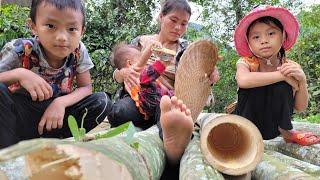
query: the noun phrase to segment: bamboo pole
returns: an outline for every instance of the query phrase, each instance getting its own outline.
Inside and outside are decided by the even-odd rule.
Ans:
[[[47,180],[56,179],[112,179],[116,180],[123,179],[132,179],[151,180],[160,178],[165,164],[165,154],[163,148],[163,144],[158,134],[158,128],[154,126],[148,130],[137,133],[134,139],[139,143],[139,148],[136,149],[127,144],[120,136],[116,137],[96,140],[91,142],[81,143],[51,139],[36,139],[22,142],[18,144],[0,151],[0,170],[4,172],[11,179],[19,179],[27,177],[31,179],[45,179]]]
[[[261,134],[254,124],[242,117],[236,115],[222,114],[201,114],[197,121],[200,123],[201,146],[201,150],[206,160],[215,168],[224,174],[237,176],[245,174],[253,170],[260,161],[263,154],[263,142]]]
[[[276,138],[271,140],[266,140],[264,141],[265,147],[265,149],[270,150],[277,151],[284,154],[298,159],[315,165],[320,166],[320,144],[317,144],[309,146],[301,146],[297,144],[293,143],[286,143],[281,136]]]
[[[199,133],[194,133],[193,139],[191,141],[185,151],[180,163],[180,168],[179,179],[182,180],[194,180],[198,179],[223,180],[224,178],[220,172],[215,169],[209,164],[206,161],[200,149],[200,138]]]
[[[281,161],[276,157],[267,153],[264,153],[262,162],[259,163],[253,173],[253,178],[256,179],[260,179],[285,180],[294,180],[298,179],[309,180],[318,179],[304,172],[299,169],[293,167],[289,164]]]

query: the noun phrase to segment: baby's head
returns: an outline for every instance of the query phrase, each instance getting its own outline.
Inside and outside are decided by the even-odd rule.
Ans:
[[[81,0],[33,0],[31,6],[30,17],[28,21],[33,33],[37,38],[38,42],[42,45],[43,50],[49,65],[55,68],[59,68],[64,62],[65,58],[73,52],[79,47],[79,44],[84,31],[85,19],[85,12],[84,7]]]
[[[281,52],[281,56],[286,51],[290,49],[295,43],[299,33],[299,25],[295,17],[286,9],[277,7],[269,6],[261,6],[254,9],[250,12],[241,20],[239,24],[236,28],[234,35],[235,46],[237,51],[240,56],[245,57],[249,57],[255,55],[259,55],[266,58],[271,51],[275,53]],[[275,48],[271,50],[269,48]]]
[[[141,54],[140,50],[136,47],[135,46],[126,44],[122,42],[122,43],[117,44],[113,49],[111,57],[114,64],[115,68],[119,69],[119,70],[125,67],[128,67],[136,63],[139,59],[141,55]]]

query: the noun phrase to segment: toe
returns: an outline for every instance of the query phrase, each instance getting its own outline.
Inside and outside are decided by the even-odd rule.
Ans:
[[[165,96],[162,97],[160,103],[161,112],[167,112],[171,110],[171,106],[172,106],[171,102],[170,97],[165,95]]]

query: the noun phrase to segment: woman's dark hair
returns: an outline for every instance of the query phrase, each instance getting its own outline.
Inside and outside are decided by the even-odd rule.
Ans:
[[[85,25],[85,9],[82,0],[32,0],[30,15],[29,15],[31,19],[35,24],[36,22],[36,15],[37,9],[42,2],[55,6],[57,9],[62,10],[68,8],[78,11],[80,10],[83,16],[83,28]]]
[[[164,15],[166,15],[173,11],[178,10],[182,10],[186,12],[191,16],[191,9],[189,3],[185,0],[166,0],[162,3],[160,13]]]
[[[282,23],[277,19],[273,17],[269,16],[265,16],[260,18],[259,18],[252,22],[249,26],[247,30],[246,35],[248,37],[250,30],[250,29],[254,24],[259,22],[260,23],[264,23],[268,25],[274,25],[278,27],[281,31],[282,33],[284,30]],[[279,52],[280,52],[280,59],[282,59],[286,57],[284,48],[282,46]]]

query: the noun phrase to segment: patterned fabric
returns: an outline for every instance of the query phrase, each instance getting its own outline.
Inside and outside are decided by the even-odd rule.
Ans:
[[[6,44],[2,51],[0,53],[0,72],[8,71],[17,68],[26,68],[39,75],[48,82],[51,86],[53,90],[53,97],[55,97],[70,93],[73,89],[73,84],[74,78],[77,73],[81,73],[86,71],[90,69],[94,66],[84,45],[80,43],[78,48],[68,56],[65,58],[65,62],[63,66],[57,69],[51,67],[46,60],[41,46],[36,39],[16,39]],[[20,83],[16,83],[9,86],[9,90],[13,93],[21,89]]]
[[[159,76],[164,72],[166,68],[162,63],[160,60],[156,60],[152,65],[148,65],[141,73],[140,76],[140,88],[136,87],[132,88],[130,93],[131,97],[135,102],[139,110],[144,116],[145,120],[148,120],[150,116],[154,115],[156,108],[160,103],[161,98],[164,94],[165,95],[173,96],[173,90],[167,88],[158,81]]]
[[[238,60],[237,64],[243,64],[247,66],[249,68],[250,72],[258,72],[259,70],[259,60],[254,56],[252,57],[244,57]],[[287,62],[288,60],[286,58],[282,58],[281,62],[280,63],[282,64]]]
[[[175,76],[175,74],[179,59],[176,59],[176,63],[173,63],[167,66],[167,67],[163,74],[159,77],[159,81],[164,85],[169,88],[173,88],[174,84]],[[132,45],[136,46],[142,50],[143,50],[144,46],[144,41],[145,41],[150,37],[148,36],[138,36],[138,37],[132,40],[131,43]],[[183,39],[179,39],[178,42],[177,55],[182,53],[179,53],[183,51],[187,48],[188,45],[188,43],[187,41]],[[158,58],[154,55],[152,55],[148,61],[147,64],[150,65],[156,61],[157,59]]]

